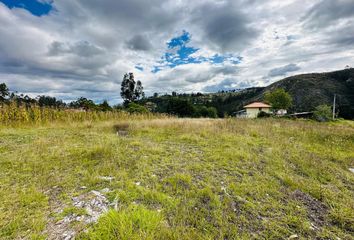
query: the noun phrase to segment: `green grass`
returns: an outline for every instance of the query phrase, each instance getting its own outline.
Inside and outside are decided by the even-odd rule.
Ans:
[[[323,123],[270,119],[244,120],[173,119],[165,119],[125,121],[119,124],[128,126],[128,136],[117,136],[114,125],[118,122],[108,121],[89,123],[58,124],[30,127],[0,127],[0,239],[45,239],[50,216],[62,217],[74,213],[79,214],[83,211],[72,206],[71,198],[91,191],[106,188],[112,190],[105,194],[110,201],[118,200],[118,210],[112,209],[101,217],[96,224],[87,225],[84,232],[81,225],[72,227],[81,231],[76,237],[80,239],[285,239],[296,233],[300,239],[354,239],[354,174],[347,169],[354,166],[354,125],[350,122]],[[111,176],[115,178],[110,181],[102,180],[99,176]],[[59,206],[63,210],[58,216],[53,213]]]

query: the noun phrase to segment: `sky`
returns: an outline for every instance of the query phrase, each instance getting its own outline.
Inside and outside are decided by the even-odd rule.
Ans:
[[[183,0],[5,0],[0,0],[0,82],[5,82],[11,90],[32,96],[49,95],[69,102],[83,96],[98,102],[107,100],[112,104],[121,103],[120,86],[124,73],[133,72],[137,80],[141,80],[146,94],[180,92],[206,92],[268,85],[285,77],[303,73],[332,71],[354,65],[354,0],[201,0],[195,1]]]

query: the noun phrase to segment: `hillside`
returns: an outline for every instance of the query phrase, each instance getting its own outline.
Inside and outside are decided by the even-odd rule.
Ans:
[[[237,111],[242,109],[244,105],[250,102],[262,100],[265,92],[273,90],[277,88],[283,88],[293,96],[293,107],[289,110],[292,112],[313,111],[316,106],[323,104],[327,104],[332,105],[334,93],[337,97],[337,108],[339,116],[348,119],[354,119],[354,68],[337,71],[324,73],[314,73],[298,75],[286,78],[265,87],[250,88],[239,91],[232,92],[224,92],[208,94],[179,94],[177,98],[187,99],[197,106],[198,104],[216,108],[220,117],[224,116],[225,114],[232,115]],[[167,101],[173,97],[169,95],[155,97],[151,97],[145,100],[145,102],[149,101],[157,104],[157,109],[160,113],[166,111],[165,106]]]
[[[274,83],[263,89],[261,93],[251,100],[257,99],[261,99],[266,91],[271,91],[277,88],[283,88],[293,96],[294,105],[292,111],[300,112],[301,111],[312,111],[317,106],[323,104],[327,104],[331,105],[333,102],[334,93],[337,97],[337,105],[339,116],[346,118],[354,118],[354,69],[352,68],[333,72],[323,73],[315,73],[298,75],[286,78],[280,81]]]

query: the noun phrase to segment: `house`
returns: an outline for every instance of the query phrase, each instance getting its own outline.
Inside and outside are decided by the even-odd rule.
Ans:
[[[271,106],[267,104],[260,102],[254,102],[250,104],[249,104],[243,107],[246,109],[246,114],[247,118],[257,118],[258,114],[263,111],[263,112],[270,113],[271,113],[270,108],[271,110]]]

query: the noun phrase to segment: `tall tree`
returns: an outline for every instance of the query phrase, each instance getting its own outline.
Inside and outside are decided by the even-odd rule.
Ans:
[[[143,87],[141,81],[139,81],[135,82],[133,73],[129,73],[124,75],[123,80],[121,84],[121,96],[124,100],[124,103],[127,104],[131,102],[133,102],[141,98],[142,97],[144,97]]]
[[[281,88],[279,88],[271,92],[267,92],[265,95],[265,100],[269,103],[270,103],[273,109],[277,110],[281,109],[285,109],[289,108],[292,104],[292,99],[291,95]]]
[[[143,87],[141,82],[142,81],[138,80],[135,88],[135,96],[138,101],[139,99],[144,97],[145,96],[143,91]]]
[[[7,96],[9,96],[10,92],[9,94],[9,90],[5,83],[1,83],[0,86],[0,101],[4,101]]]

